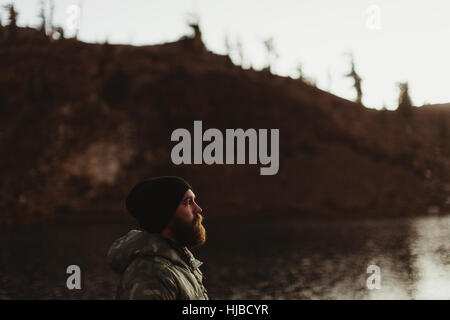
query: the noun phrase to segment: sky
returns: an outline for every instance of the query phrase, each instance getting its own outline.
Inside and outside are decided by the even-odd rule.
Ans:
[[[362,77],[363,103],[366,107],[396,109],[398,101],[398,83],[408,81],[410,93],[413,103],[418,106],[429,103],[450,103],[449,81],[450,71],[450,0],[407,1],[403,0],[275,0],[126,0],[55,0],[54,24],[63,26],[67,35],[73,35],[79,25],[78,38],[87,42],[107,42],[119,44],[147,45],[174,41],[191,32],[187,25],[188,17],[194,13],[198,16],[204,42],[209,50],[222,54],[226,53],[226,37],[231,46],[231,55],[234,62],[248,68],[263,69],[268,60],[263,41],[272,37],[277,56],[272,65],[272,72],[283,76],[298,77],[297,67],[301,65],[303,75],[322,89],[352,101],[356,94],[352,86],[353,81],[344,75],[350,71],[349,53],[353,55],[357,72]],[[38,26],[41,0],[0,0],[2,22],[6,20],[5,4],[14,3],[19,14],[18,25]],[[244,59],[241,63],[237,48],[238,41],[242,46]]]

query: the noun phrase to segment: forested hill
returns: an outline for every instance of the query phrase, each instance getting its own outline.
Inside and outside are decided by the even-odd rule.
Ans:
[[[353,102],[334,96],[300,80],[276,76],[267,71],[246,70],[232,64],[228,57],[210,53],[197,39],[183,39],[174,43],[140,47],[121,45],[83,43],[74,39],[48,40],[32,29],[19,29],[15,41],[0,40],[0,145],[1,149],[0,224],[25,223],[51,220],[70,221],[74,219],[107,221],[125,218],[124,196],[136,182],[146,176],[174,174],[184,176],[191,184],[207,217],[310,216],[336,217],[345,216],[383,216],[416,215],[448,212],[450,203],[450,131],[450,106],[446,105],[412,108],[410,113],[371,110]],[[204,128],[217,128],[224,132],[226,128],[280,129],[280,166],[277,175],[267,176],[259,174],[260,165],[173,165],[169,155],[174,144],[170,139],[172,130],[184,127],[193,132],[193,120],[201,120]]]

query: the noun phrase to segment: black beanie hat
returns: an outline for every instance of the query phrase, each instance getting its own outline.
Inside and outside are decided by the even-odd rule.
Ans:
[[[191,186],[182,178],[174,176],[162,176],[148,179],[145,179],[132,188],[126,199],[126,208],[137,220],[141,228],[150,233],[159,233],[166,227],[175,213],[178,206],[181,201],[183,196],[188,189],[193,190]]]

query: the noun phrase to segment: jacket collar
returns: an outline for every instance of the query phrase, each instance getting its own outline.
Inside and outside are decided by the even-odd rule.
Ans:
[[[179,245],[174,241],[159,234],[155,233],[149,234],[143,231],[141,231],[147,238],[147,245],[141,249],[140,249],[135,252],[136,256],[140,255],[144,255],[161,256],[175,263],[195,269],[199,267],[204,263],[197,259],[196,259],[187,247],[183,247]]]

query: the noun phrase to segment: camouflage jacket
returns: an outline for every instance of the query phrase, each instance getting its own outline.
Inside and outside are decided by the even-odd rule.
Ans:
[[[194,258],[191,252],[185,247],[180,247],[174,242],[158,234],[151,234],[138,230],[131,230],[124,236],[116,240],[112,245],[107,255],[108,261],[113,270],[121,275],[116,295],[116,299],[157,299],[166,300],[170,299],[191,300],[209,300],[207,292],[203,284],[203,275],[199,268],[202,262]]]

